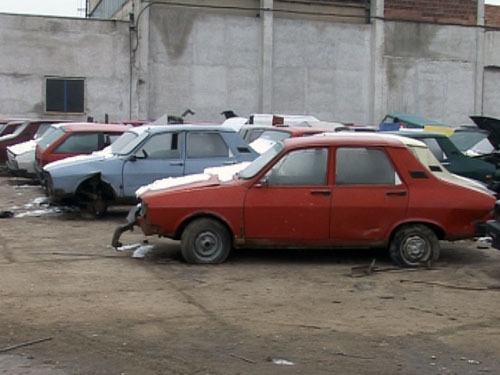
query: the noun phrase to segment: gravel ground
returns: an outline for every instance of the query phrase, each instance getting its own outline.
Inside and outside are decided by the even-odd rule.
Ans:
[[[95,220],[73,209],[62,210],[43,206],[43,191],[26,180],[0,177],[0,210],[11,210],[16,216],[0,220],[0,374],[57,375],[76,374],[388,374],[500,374],[500,252],[474,242],[442,243],[442,256],[433,269],[403,270],[394,269],[385,251],[361,250],[340,251],[314,250],[235,250],[226,263],[216,266],[190,266],[180,260],[178,242],[152,238],[142,258],[133,258],[134,250],[115,251],[109,246],[114,228],[124,222],[128,208],[114,208],[106,218]],[[370,264],[374,258],[379,271],[365,277],[351,268]],[[144,237],[136,231],[121,237],[126,244],[142,243]]]

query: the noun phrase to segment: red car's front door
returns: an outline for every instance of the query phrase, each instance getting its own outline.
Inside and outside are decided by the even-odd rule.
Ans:
[[[370,245],[385,244],[389,238],[391,228],[405,217],[408,204],[408,188],[400,178],[389,157],[383,149],[375,148],[346,148],[338,148],[336,154],[335,184],[332,191],[331,239],[335,245]]]
[[[257,240],[281,243],[301,244],[314,243],[323,243],[328,241],[330,224],[331,188],[327,183],[328,148],[311,148],[292,151],[284,155],[271,169],[266,175],[263,180],[250,188],[247,193],[244,206],[244,235],[247,240]]]

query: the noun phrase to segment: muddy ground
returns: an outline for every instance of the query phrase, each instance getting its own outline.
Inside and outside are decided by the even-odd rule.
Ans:
[[[362,277],[353,277],[352,267],[367,265],[375,258],[379,269],[393,267],[384,251],[249,250],[235,251],[226,263],[218,266],[191,266],[180,261],[178,244],[169,240],[152,238],[153,249],[142,259],[132,258],[132,251],[115,252],[109,245],[114,228],[123,222],[127,208],[114,209],[105,219],[95,220],[77,212],[57,213],[38,206],[36,198],[43,197],[40,187],[26,185],[26,180],[0,177],[0,210],[10,209],[18,216],[0,221],[0,374],[56,375],[73,374],[426,374],[500,374],[500,252],[473,242],[442,243],[442,254],[434,269],[389,270]],[[130,244],[143,241],[139,232],[124,234],[123,241]],[[4,349],[37,340],[43,341],[9,350]]]

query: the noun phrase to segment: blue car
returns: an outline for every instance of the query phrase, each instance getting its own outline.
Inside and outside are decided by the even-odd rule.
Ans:
[[[217,126],[167,125],[135,127],[126,132],[111,145],[109,149],[89,155],[69,158],[46,165],[44,169],[44,177],[47,182],[47,192],[53,202],[75,203],[85,207],[96,216],[104,215],[109,205],[128,204],[136,202],[135,192],[140,187],[165,177],[175,177],[202,172],[207,167],[228,165],[255,159],[258,155],[234,130]]]

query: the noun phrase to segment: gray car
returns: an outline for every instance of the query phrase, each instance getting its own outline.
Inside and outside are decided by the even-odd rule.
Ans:
[[[135,192],[140,187],[162,178],[175,177],[202,172],[205,168],[233,164],[254,159],[259,155],[248,146],[238,134],[231,129],[218,126],[170,125],[166,126],[143,126],[131,129],[125,133],[112,144],[109,149],[89,155],[69,158],[46,165],[44,169],[44,176],[48,184],[48,194],[53,202],[70,202],[85,206],[94,214],[98,216],[104,214],[109,205],[134,203],[136,199]]]

